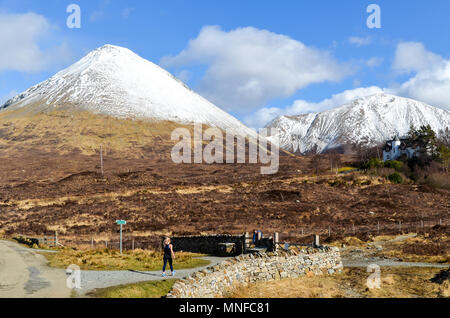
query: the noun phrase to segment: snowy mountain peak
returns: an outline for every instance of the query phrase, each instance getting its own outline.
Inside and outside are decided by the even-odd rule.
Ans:
[[[172,121],[183,123],[191,123],[196,122],[223,129],[234,128],[243,133],[255,133],[239,121],[191,90],[184,84],[162,68],[136,54],[129,49],[112,45],[105,45],[93,51],[71,66],[59,72],[49,79],[34,86],[6,102],[0,109],[14,109],[26,107],[30,107],[38,111],[45,111],[58,108],[89,111],[121,118],[145,118]]]
[[[266,126],[278,128],[280,132],[280,146],[289,151],[301,153],[309,152],[316,148],[321,152],[347,144],[362,143],[373,145],[383,142],[397,135],[402,136],[408,132],[411,125],[418,127],[429,124],[436,131],[450,127],[450,112],[410,99],[384,93],[357,99],[346,105],[320,113],[314,113],[295,116],[279,116]]]
[[[106,44],[90,52],[85,58],[89,58],[101,56],[106,56],[110,55],[121,54],[136,55],[134,52],[126,48],[109,44]]]

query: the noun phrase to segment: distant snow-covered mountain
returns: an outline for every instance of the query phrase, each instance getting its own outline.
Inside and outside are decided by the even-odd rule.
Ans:
[[[377,94],[371,96],[357,99],[346,105],[320,113],[316,113],[294,116],[281,116],[275,119],[265,127],[278,128],[281,148],[296,153],[306,153],[316,149],[320,152],[339,147],[346,144],[363,143],[374,145],[383,142],[396,135],[404,136],[412,125],[418,128],[423,125],[430,125],[436,131],[450,127],[450,112],[418,101],[387,94]]]
[[[224,129],[233,128],[248,134],[254,132],[236,119],[193,91],[165,70],[125,48],[110,45],[106,45],[93,51],[76,63],[45,81],[30,88],[24,92],[7,101],[4,105],[0,107],[0,111],[6,109],[30,108],[34,111],[44,111],[56,109],[84,110],[121,118],[146,118],[184,123],[202,123],[210,126]]]

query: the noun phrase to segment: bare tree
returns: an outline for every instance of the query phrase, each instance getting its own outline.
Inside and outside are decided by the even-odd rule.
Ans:
[[[366,163],[372,158],[377,158],[381,159],[380,156],[381,151],[379,146],[367,146],[369,145],[362,143],[358,143],[360,144],[354,144],[353,146],[353,150],[355,153],[357,161],[361,164],[365,164]]]
[[[318,175],[320,171],[320,167],[322,159],[321,155],[319,154],[315,154],[311,156],[311,159],[309,164],[309,168],[317,175]]]
[[[450,131],[449,127],[446,127],[445,130],[439,130],[438,137],[438,141],[439,143],[444,145],[449,148],[450,148]]]
[[[327,158],[328,158],[331,169],[333,172],[333,169],[338,169],[341,164],[341,155],[336,150],[332,150],[327,153]]]

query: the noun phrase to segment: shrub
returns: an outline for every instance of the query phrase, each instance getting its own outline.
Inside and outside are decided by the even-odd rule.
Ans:
[[[341,179],[334,179],[336,180],[332,180],[328,181],[329,185],[333,187],[340,187],[345,186],[347,185],[346,181],[345,181]]]
[[[394,160],[392,160],[384,162],[384,167],[387,168],[391,168],[396,170],[399,171],[401,170],[403,166],[403,162]]]
[[[390,174],[388,177],[388,179],[392,182],[397,184],[401,184],[403,183],[403,179],[401,175],[398,173],[397,172]]]
[[[382,176],[386,178],[390,175],[396,172],[394,169],[390,168],[380,168],[375,171],[378,173],[375,173],[379,176]]]
[[[338,172],[341,173],[352,171],[357,170],[357,168],[353,167],[349,167],[350,166],[346,167],[342,167],[338,169]]]
[[[35,246],[39,246],[39,240],[34,238],[30,238],[19,235],[20,236],[15,236],[13,239],[17,241],[18,243],[26,245],[33,248]]]
[[[362,166],[362,168],[367,170],[369,169],[380,168],[384,167],[383,162],[383,161],[377,158],[371,158],[367,163]]]

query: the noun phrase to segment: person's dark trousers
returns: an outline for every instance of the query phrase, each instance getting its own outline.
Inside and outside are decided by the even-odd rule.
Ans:
[[[168,262],[171,270],[173,273],[173,265],[172,258],[164,258],[163,272],[165,272],[166,266],[167,266],[167,262]]]

